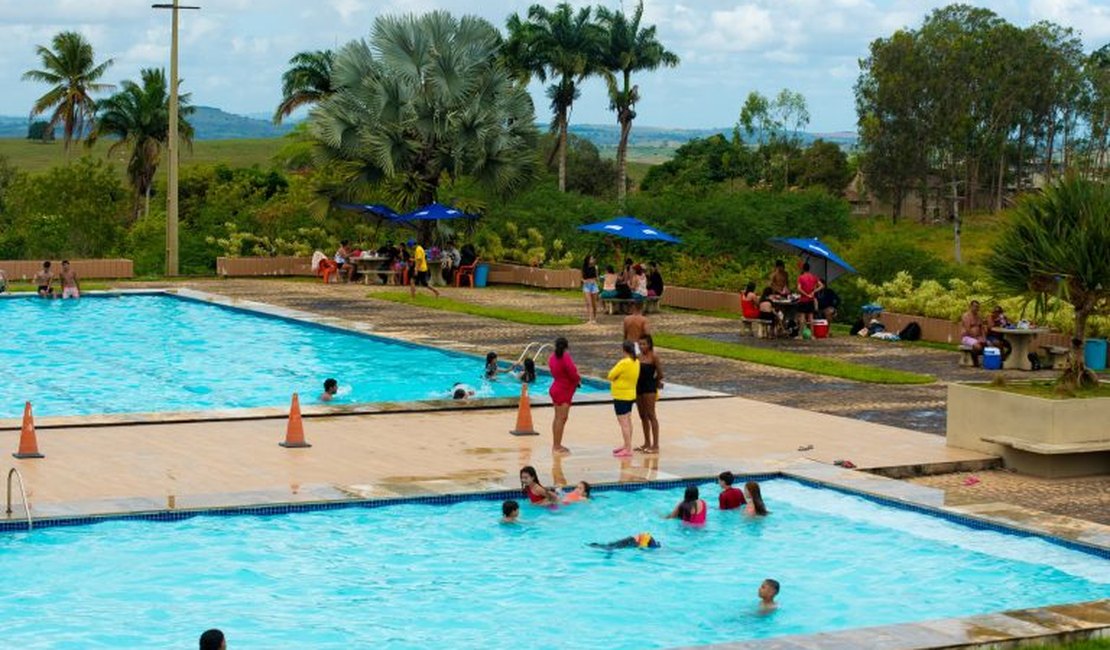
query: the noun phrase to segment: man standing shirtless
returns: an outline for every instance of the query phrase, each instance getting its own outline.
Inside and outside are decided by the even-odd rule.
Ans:
[[[39,297],[52,298],[54,291],[52,285],[54,276],[50,269],[51,265],[51,261],[44,261],[42,270],[35,275],[33,281],[37,288],[37,293]]]
[[[75,299],[80,297],[79,282],[78,277],[75,271],[71,269],[69,260],[62,260],[62,270],[59,277],[62,285],[62,299],[74,298]]]
[[[624,340],[633,342],[637,347],[637,356],[639,356],[638,346],[640,340],[646,334],[650,334],[649,323],[646,317],[642,315],[642,303],[634,301],[631,305],[632,313],[625,317],[623,321],[623,334]]]

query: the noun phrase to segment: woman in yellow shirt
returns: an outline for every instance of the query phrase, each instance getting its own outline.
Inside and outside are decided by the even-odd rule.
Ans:
[[[633,455],[631,443],[632,433],[631,411],[636,399],[636,389],[640,368],[640,364],[636,352],[635,344],[631,341],[624,341],[622,348],[624,357],[612,367],[608,374],[608,378],[611,383],[611,393],[615,410],[623,441],[623,445],[613,450],[613,455],[619,458],[627,458]]]

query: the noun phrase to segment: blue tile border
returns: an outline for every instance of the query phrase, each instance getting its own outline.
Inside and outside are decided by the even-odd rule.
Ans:
[[[82,526],[111,521],[178,521],[196,517],[267,516],[356,508],[370,509],[399,505],[445,505],[473,501],[499,501],[522,496],[518,489],[493,491],[348,500],[237,506],[66,517],[51,517],[34,520],[34,528]],[[860,498],[880,505],[934,517],[975,530],[986,530],[1021,538],[1036,538],[1067,549],[1110,560],[1110,549],[953,512],[907,502],[783,472],[737,474],[737,481],[755,481],[790,480],[811,488],[825,489]],[[693,484],[710,483],[716,480],[716,475],[654,481],[598,484],[591,486],[594,492],[628,492],[646,490],[669,490]],[[26,519],[0,520],[0,533],[26,531]]]

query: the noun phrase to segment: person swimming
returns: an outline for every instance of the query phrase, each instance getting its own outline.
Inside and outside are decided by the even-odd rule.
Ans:
[[[523,383],[534,383],[536,380],[536,375],[535,360],[528,358],[523,361],[523,366],[514,366],[516,369],[513,374],[517,379]]]
[[[691,485],[685,489],[684,498],[667,517],[669,519],[677,518],[686,524],[698,526],[706,524],[707,507],[704,500],[699,499],[699,491],[697,486]]]
[[[661,547],[661,543],[653,537],[652,533],[643,532],[637,535],[606,543],[592,542],[588,544],[590,547],[608,550],[613,550],[627,548],[644,549]]]
[[[760,610],[763,612],[768,612],[776,609],[778,605],[774,601],[780,590],[780,583],[774,579],[768,578],[763,581],[758,590],[758,595],[760,599]]]
[[[579,502],[589,501],[591,494],[591,487],[589,483],[585,481],[579,481],[573,490],[565,494],[562,499],[562,504],[567,504]]]
[[[456,383],[452,388],[452,399],[457,400],[464,400],[469,399],[475,396],[475,390],[466,384],[460,383]]]
[[[338,391],[338,381],[334,378],[327,378],[324,382],[323,387],[323,391],[319,397],[319,401],[324,402],[329,402],[333,400]]]
[[[492,351],[487,354],[483,373],[484,379],[495,379],[497,375],[509,371],[500,367],[497,353]]]
[[[745,514],[751,516],[765,516],[769,514],[761,495],[761,490],[759,484],[754,481],[750,481],[745,484],[744,489],[747,496],[745,510]]]
[[[557,505],[559,502],[559,494],[555,491],[544,487],[539,481],[535,468],[531,466],[526,466],[521,469],[520,474],[521,486],[524,493],[533,505]]]
[[[499,523],[506,524],[510,524],[519,523],[519,519],[520,509],[519,504],[515,499],[504,500],[502,507],[502,518]]]

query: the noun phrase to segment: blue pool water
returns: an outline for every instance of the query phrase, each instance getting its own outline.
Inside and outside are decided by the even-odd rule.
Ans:
[[[303,403],[312,403],[321,392],[324,377],[336,377],[340,382],[339,404],[447,399],[455,382],[463,382],[476,389],[478,398],[519,396],[521,386],[507,374],[494,383],[481,380],[482,358],[423,347],[165,295],[132,295],[64,301],[22,297],[0,301],[0,418],[20,417],[25,399],[32,401],[36,415],[80,415],[110,413],[183,411],[288,406],[292,392],[299,392]],[[545,395],[551,377],[543,373],[531,392]],[[587,383],[582,392],[596,392],[604,389]],[[503,357],[519,355],[519,349],[500,351]]]
[[[759,521],[715,509],[716,486],[701,486],[711,505],[707,527],[697,531],[660,518],[681,497],[681,489],[602,493],[593,501],[552,512],[524,504],[522,526],[498,525],[499,502],[471,501],[450,505],[403,505],[257,517],[199,517],[171,523],[117,521],[84,527],[56,528],[0,535],[0,609],[5,645],[20,648],[191,648],[203,628],[221,627],[235,648],[493,648],[566,649],[663,648],[898,623],[1110,597],[1110,561],[1041,540],[972,529],[929,516],[881,506],[861,498],[777,478],[763,484],[771,516]],[[607,552],[587,547],[585,542],[613,540],[647,530],[662,541],[662,549]],[[756,588],[768,576],[781,581],[780,610],[765,616],[756,612]]]

